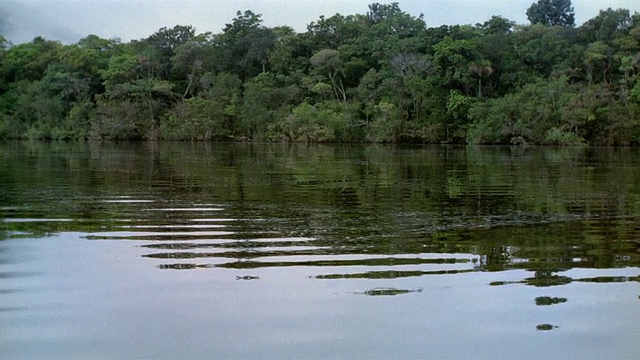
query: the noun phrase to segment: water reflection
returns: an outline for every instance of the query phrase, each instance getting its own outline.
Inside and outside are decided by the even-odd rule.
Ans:
[[[243,276],[236,276],[236,280],[257,280],[261,278],[259,276],[245,275]]]
[[[538,287],[545,287],[562,285],[566,285],[574,282],[597,283],[612,283],[635,282],[640,282],[640,275],[636,276],[599,276],[584,278],[573,278],[565,276],[553,275],[544,275],[537,277],[533,277],[527,278],[521,281],[499,281],[489,283],[494,286],[513,284],[523,284]]]
[[[537,325],[536,328],[539,331],[548,331],[559,328],[560,327],[555,325],[549,324],[539,324],[541,325]]]
[[[172,144],[95,144],[77,145],[73,152],[61,144],[5,143],[4,158],[20,157],[21,162],[11,161],[2,171],[3,186],[1,214],[6,237],[44,236],[61,231],[81,231],[89,240],[134,240],[150,252],[140,255],[151,260],[181,260],[177,263],[154,263],[161,269],[216,268],[251,269],[298,266],[312,268],[333,267],[337,268],[368,267],[368,271],[345,271],[328,274],[318,269],[314,276],[319,279],[417,276],[480,271],[529,270],[536,275],[517,282],[537,287],[564,285],[576,281],[620,282],[623,277],[568,278],[557,273],[573,268],[619,268],[640,265],[640,230],[637,225],[640,202],[640,190],[633,180],[640,159],[632,149],[543,149],[430,147],[413,149],[397,147],[293,147],[278,145],[193,145],[189,148]],[[373,270],[383,265],[393,270]]]
[[[536,331],[560,330],[543,337],[564,340],[563,333],[582,333],[604,322],[614,338],[623,335],[615,326],[626,318],[602,319],[609,313],[626,314],[637,305],[637,284],[640,280],[640,192],[640,155],[636,149],[587,149],[355,146],[351,147],[238,144],[118,144],[2,143],[0,151],[0,215],[0,259],[0,315],[17,323],[14,313],[49,314],[43,333],[57,334],[66,321],[84,319],[82,330],[89,333],[96,321],[114,330],[92,336],[86,351],[106,336],[103,354],[113,355],[113,345],[148,336],[145,349],[161,349],[153,355],[180,357],[238,357],[278,357],[277,346],[298,346],[289,353],[306,357],[333,357],[322,338],[354,357],[472,357],[475,349],[457,353],[459,339],[472,339],[470,348],[496,349],[488,357],[536,357],[540,344],[525,338]],[[193,354],[189,349],[207,346],[188,342],[213,332],[210,348],[219,351],[233,343],[237,352]],[[152,330],[163,329],[189,346],[177,346],[185,353],[173,353],[165,344],[176,344]],[[37,257],[17,248],[39,238]],[[385,341],[406,352],[372,353]],[[49,342],[68,346],[80,332]],[[488,325],[486,332],[467,325],[470,319]],[[434,343],[443,344],[441,353],[432,352]],[[526,353],[508,344],[528,345]],[[130,349],[142,348],[133,340]]]
[[[371,296],[392,296],[411,293],[418,293],[422,292],[422,288],[414,289],[408,289],[386,288],[374,288],[363,292],[364,295]]]
[[[551,297],[546,296],[542,297],[537,297],[535,300],[536,305],[543,306],[555,305],[567,302],[567,299],[565,298]]]
[[[444,270],[422,271],[411,271],[391,270],[389,271],[370,271],[363,273],[335,274],[317,275],[316,279],[392,279],[410,277],[417,277],[427,275],[445,275],[466,273],[474,270]]]

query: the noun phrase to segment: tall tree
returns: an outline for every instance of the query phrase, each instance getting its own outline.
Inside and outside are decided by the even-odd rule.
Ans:
[[[311,57],[310,60],[311,65],[318,70],[318,72],[325,75],[329,78],[336,100],[344,102],[346,105],[347,99],[347,95],[341,76],[344,63],[340,57],[340,53],[336,50],[328,49],[322,49]]]
[[[267,70],[269,54],[274,45],[276,40],[273,30],[262,25],[261,15],[247,10],[243,13],[238,10],[237,15],[230,24],[226,24],[222,34],[215,37],[215,43],[221,48],[223,55],[221,60],[225,65],[224,70],[237,74],[244,81],[245,81]]]
[[[527,17],[532,24],[542,24],[548,26],[556,26],[571,27],[575,26],[574,11],[570,0],[539,0],[530,6],[526,12]]]
[[[606,10],[601,10],[597,16],[589,20],[579,28],[579,39],[586,44],[598,41],[602,41],[610,45],[617,39],[628,34],[633,26],[633,20],[629,10],[623,9],[614,10],[609,8]]]
[[[155,60],[159,65],[158,73],[161,78],[165,80],[170,80],[170,70],[171,65],[170,60],[175,54],[176,48],[192,39],[195,35],[195,29],[191,26],[177,25],[170,29],[166,27],[161,28],[154,34],[138,43],[138,52]]]
[[[483,30],[484,34],[489,34],[487,35],[496,34],[502,34],[502,35],[510,33],[513,29],[516,23],[503,17],[494,15],[490,20],[486,21],[482,24],[476,24],[476,26]]]
[[[482,78],[490,76],[494,72],[491,62],[486,60],[482,60],[477,62],[471,62],[469,65],[469,69],[472,73],[478,80],[477,97],[482,99]]]

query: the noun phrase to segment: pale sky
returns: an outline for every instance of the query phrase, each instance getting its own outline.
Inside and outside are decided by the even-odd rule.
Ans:
[[[0,0],[0,34],[15,44],[31,41],[35,36],[42,36],[50,40],[57,40],[63,43],[74,43],[91,33],[104,38],[120,38],[123,42],[148,37],[162,27],[172,27],[176,25],[193,25],[198,33],[207,32],[220,33],[225,24],[231,22],[237,11],[250,10],[262,16],[264,26],[288,25],[300,32],[305,31],[307,24],[318,19],[322,15],[329,17],[337,13],[345,15],[367,12],[369,4],[374,2],[389,3],[394,1],[371,0],[146,0]],[[525,11],[535,0],[397,0],[402,10],[416,16],[423,13],[428,27],[445,25],[482,23],[494,15],[500,15],[519,24],[528,24]],[[633,12],[640,12],[640,0],[573,0],[577,26],[598,15],[599,10],[610,8],[625,8]]]

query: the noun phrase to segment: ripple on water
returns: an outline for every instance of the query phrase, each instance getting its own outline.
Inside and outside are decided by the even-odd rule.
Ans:
[[[185,225],[177,224],[172,224],[170,225],[125,225],[117,226],[118,228],[135,229],[195,229],[221,228],[223,228],[227,225],[217,224],[189,224]]]
[[[48,222],[70,222],[74,221],[73,219],[69,219],[63,218],[64,219],[48,218],[6,218],[1,220],[3,221],[1,222],[10,223],[34,223],[39,222],[37,223]]]
[[[149,211],[170,212],[188,212],[192,211],[196,212],[205,211],[221,211],[225,210],[223,208],[207,207],[190,207],[186,208],[157,208],[141,209],[144,211]]]
[[[33,164],[14,175],[0,165],[1,180],[10,179],[11,190],[0,208],[0,234],[12,251],[0,254],[0,313],[11,318],[19,307],[58,301],[81,305],[68,312],[49,316],[40,309],[28,316],[42,320],[44,330],[65,349],[82,343],[71,337],[59,337],[73,320],[82,317],[81,329],[93,329],[95,323],[103,324],[78,353],[90,353],[100,357],[115,357],[92,350],[96,338],[122,339],[123,328],[135,350],[168,346],[194,358],[206,352],[189,353],[191,334],[209,332],[212,353],[229,345],[283,348],[281,341],[297,348],[331,349],[324,344],[301,342],[297,335],[310,335],[298,324],[320,324],[320,332],[332,333],[331,345],[343,346],[364,357],[375,357],[380,344],[398,345],[378,357],[443,357],[443,353],[430,352],[438,343],[453,350],[461,338],[471,344],[487,344],[488,357],[536,356],[527,352],[515,353],[509,347],[537,348],[534,338],[545,335],[582,333],[595,323],[609,326],[590,333],[612,345],[619,336],[623,345],[633,346],[633,319],[624,324],[631,334],[625,338],[620,325],[637,306],[640,265],[638,216],[634,216],[638,207],[636,163],[624,169],[611,162],[597,168],[600,177],[582,176],[581,166],[538,164],[529,156],[539,150],[528,148],[522,159],[491,150],[440,148],[436,154],[425,147],[411,152],[397,148],[357,152],[356,157],[331,150],[323,155],[321,147],[313,147],[311,157],[289,145],[285,149],[297,155],[283,158],[278,151],[262,157],[256,144],[231,152],[198,154],[155,151],[165,145],[153,143],[152,153],[121,151],[116,159],[98,150],[85,160],[61,156],[11,160],[12,165]],[[31,258],[15,245],[31,242],[41,250]],[[168,337],[179,332],[188,343],[175,345]],[[467,353],[446,353],[461,358],[473,356],[475,345]],[[113,309],[126,310],[126,318],[113,318]],[[358,349],[350,340],[372,339]],[[274,355],[260,348],[250,357]],[[573,343],[554,354],[574,352]],[[137,341],[143,335],[163,343]],[[29,333],[29,325],[9,334]],[[251,331],[267,334],[257,342]],[[486,327],[467,326],[466,318]],[[78,234],[88,239],[113,241],[78,241]],[[154,316],[167,312],[178,316]]]
[[[210,239],[211,237],[228,236],[235,233],[231,231],[199,231],[177,232],[168,231],[166,232],[145,232],[141,231],[137,232],[127,231],[118,231],[114,232],[104,232],[92,233],[85,236],[85,238],[93,240],[116,240],[120,239],[127,240],[148,240],[151,238],[156,241],[182,239],[186,240],[201,239]]]

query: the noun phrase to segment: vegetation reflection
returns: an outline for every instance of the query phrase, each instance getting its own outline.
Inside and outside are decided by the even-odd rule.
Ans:
[[[608,282],[639,281],[635,276],[601,276],[574,278],[563,274],[573,268],[624,268],[640,266],[640,230],[637,225],[640,208],[640,157],[636,148],[524,148],[361,146],[293,146],[277,144],[72,143],[9,142],[0,144],[0,159],[6,166],[0,167],[0,215],[3,238],[44,236],[62,232],[81,232],[88,240],[134,241],[144,257],[160,269],[251,269],[305,267],[316,279],[384,279],[516,269],[529,270],[529,277],[514,282],[496,281],[491,285],[522,284],[539,287],[564,285],[574,282]]]

